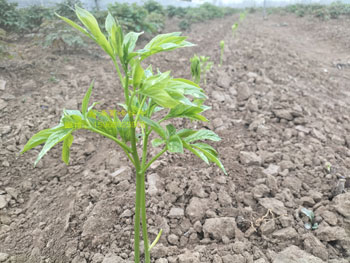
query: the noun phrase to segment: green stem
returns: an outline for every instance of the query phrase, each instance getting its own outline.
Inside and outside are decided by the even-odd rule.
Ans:
[[[155,161],[163,154],[167,151],[167,150],[166,146],[164,149],[155,156],[143,167],[142,172],[145,172],[154,161]]]
[[[135,263],[139,263],[140,261],[140,212],[142,192],[142,180],[144,179],[141,173],[137,170],[136,171],[136,188],[135,209],[135,214],[134,235],[134,261]]]
[[[124,89],[124,92],[126,104],[127,106],[129,103],[129,99],[128,82],[128,76],[129,75],[125,74],[125,81],[123,78],[120,70],[116,59],[113,59],[113,62],[117,71],[118,75]]]
[[[147,158],[147,153],[149,133],[147,131],[147,125],[145,128],[146,132],[142,132],[144,133],[143,140],[143,146],[142,161],[141,165],[142,169],[141,174],[142,172],[142,187],[141,202],[141,206],[142,230],[144,243],[145,259],[145,263],[150,263],[150,257],[149,244],[148,237],[147,224],[146,205],[145,184],[145,176],[146,170],[142,168],[145,166]],[[145,101],[144,99],[143,102]]]

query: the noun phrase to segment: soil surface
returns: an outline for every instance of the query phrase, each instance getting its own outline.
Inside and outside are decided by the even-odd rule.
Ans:
[[[174,76],[189,78],[189,58],[194,54],[209,56],[215,63],[204,88],[210,99],[206,103],[213,108],[205,114],[211,123],[176,122],[177,126],[204,127],[215,130],[223,139],[215,145],[228,172],[226,177],[217,167],[208,166],[188,153],[181,155],[166,154],[152,165],[147,176],[147,208],[150,239],[154,239],[161,227],[164,233],[152,253],[152,262],[162,263],[171,262],[213,262],[217,263],[248,262],[262,263],[267,262],[350,262],[350,90],[349,19],[322,21],[290,16],[271,16],[265,21],[257,14],[247,16],[232,38],[231,26],[238,16],[196,25],[187,34],[196,47],[158,55],[149,61],[162,71],[171,69]],[[63,108],[77,109],[91,81],[96,80],[91,100],[100,102],[98,109],[114,109],[122,98],[122,92],[109,58],[93,45],[76,53],[60,50],[45,50],[28,37],[10,45],[15,58],[0,61],[0,145],[0,262],[61,263],[133,262],[133,227],[135,180],[131,164],[111,142],[97,135],[86,132],[78,132],[72,145],[71,164],[67,167],[61,160],[61,146],[54,147],[34,169],[33,164],[40,147],[21,156],[18,153],[29,138],[39,130],[57,125]],[[314,212],[315,230],[307,230],[304,225],[307,219],[301,212],[302,207]],[[219,40],[225,40],[224,64],[219,68]],[[170,20],[167,31],[178,30]],[[345,187],[341,188],[343,180],[338,179],[345,176]]]

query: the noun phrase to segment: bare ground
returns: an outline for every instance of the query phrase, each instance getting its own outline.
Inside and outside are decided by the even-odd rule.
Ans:
[[[306,18],[302,19],[289,16],[271,16],[265,21],[258,15],[251,15],[241,24],[233,39],[230,29],[237,16],[195,26],[188,34],[197,47],[156,56],[151,62],[162,70],[172,70],[174,76],[189,78],[189,58],[194,54],[210,56],[216,65],[208,76],[208,83],[203,87],[210,97],[208,104],[213,108],[206,115],[212,122],[203,125],[219,133],[223,140],[215,145],[229,174],[225,177],[218,168],[207,166],[189,154],[181,156],[168,154],[152,166],[148,174],[148,219],[150,235],[153,240],[161,227],[164,234],[152,254],[153,262],[259,262],[350,262],[350,192],[338,193],[334,190],[340,176],[350,177],[350,89],[349,20],[334,20],[322,22]],[[65,166],[60,160],[60,147],[56,147],[33,169],[33,162],[39,150],[34,150],[22,156],[17,155],[25,143],[36,131],[55,125],[59,120],[63,108],[77,109],[92,78],[96,81],[92,99],[100,102],[100,109],[113,109],[122,97],[121,90],[110,62],[95,46],[89,46],[89,52],[70,53],[44,50],[33,41],[22,41],[11,46],[16,54],[14,59],[0,61],[0,79],[7,81],[4,90],[0,90],[1,145],[0,156],[0,262],[91,262],[95,263],[128,262],[133,260],[133,218],[135,182],[131,166],[121,152],[103,138],[84,132],[75,135],[70,166]],[[300,212],[301,206],[314,211],[319,227],[315,230],[306,230]],[[225,40],[225,52],[224,65],[219,68],[219,40]],[[199,126],[203,124],[177,122],[179,126],[188,125]],[[325,169],[327,162],[333,166],[330,172]],[[170,21],[168,31],[177,30]]]

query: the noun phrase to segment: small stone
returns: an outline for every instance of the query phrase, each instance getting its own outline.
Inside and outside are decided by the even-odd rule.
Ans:
[[[326,246],[318,239],[313,235],[313,234],[309,233],[304,236],[304,247],[305,251],[310,253],[326,261],[327,261],[328,257],[328,252]]]
[[[206,219],[206,220],[203,226],[203,230],[205,237],[209,237],[216,240],[221,241],[223,235],[224,236],[225,236],[229,238],[229,239],[233,239],[235,236],[236,223],[234,218],[228,217],[223,217],[219,218],[214,218]]]
[[[337,225],[338,219],[337,220],[337,215],[334,213],[327,210],[321,213],[322,218],[329,224],[333,226]]]
[[[102,263],[124,263],[125,261],[120,257],[116,255],[110,255],[106,256],[103,260]]]
[[[322,241],[324,241],[328,242],[333,241],[344,240],[348,238],[348,236],[344,228],[339,227],[335,227],[320,225],[316,232],[317,237]]]
[[[264,222],[260,227],[261,233],[264,235],[268,235],[274,232],[276,228],[275,220],[269,220],[271,221]]]
[[[283,182],[283,185],[284,187],[289,189],[296,193],[300,192],[302,184],[301,180],[295,177],[286,177]]]
[[[184,216],[184,210],[183,208],[179,208],[173,207],[169,212],[168,217],[171,218],[180,218]]]
[[[17,200],[19,195],[19,191],[17,189],[10,187],[6,187],[5,190],[10,196],[16,200]]]
[[[280,171],[280,166],[272,164],[268,164],[270,165],[265,169],[263,171],[264,174],[268,176],[268,175],[273,176],[277,176]]]
[[[271,209],[272,212],[278,215],[283,215],[287,214],[287,210],[282,202],[274,198],[263,198],[259,200],[260,205],[261,205],[266,209]]]
[[[122,218],[130,217],[133,216],[133,212],[129,209],[125,210],[120,216]]]
[[[186,213],[193,223],[194,222],[198,220],[202,220],[202,219],[205,215],[205,213],[208,208],[208,199],[202,199],[197,197],[193,197],[190,201],[190,202],[186,209]]]
[[[186,253],[178,256],[178,263],[200,263],[200,256],[199,252],[193,252],[186,251]]]
[[[168,237],[168,242],[173,245],[178,245],[179,243],[179,238],[178,236],[174,234],[170,234]]]
[[[346,193],[337,195],[333,200],[334,204],[333,205],[336,211],[340,214],[346,218],[350,219],[350,192],[348,192]]]
[[[0,91],[5,91],[6,85],[6,81],[1,79],[0,80]]]
[[[95,253],[93,257],[92,258],[92,263],[100,263],[104,260],[104,256],[100,253]]]
[[[1,253],[0,251],[0,262],[5,262],[10,256],[10,255],[6,253]]]
[[[224,102],[226,98],[224,93],[220,91],[213,91],[212,94],[212,98],[217,101],[222,102]]]
[[[295,170],[295,166],[293,162],[287,160],[283,160],[285,161],[281,161],[279,164],[282,172],[283,171],[287,169],[290,171],[293,170]]]
[[[300,199],[300,200],[303,206],[313,207],[311,206],[315,205],[315,202],[311,197],[307,196],[305,196]]]
[[[158,186],[159,188],[160,181],[161,183],[160,177],[157,173],[153,173],[147,176],[148,187],[147,192],[147,193],[152,196],[157,195],[157,194],[159,191]]]
[[[319,202],[321,201],[323,197],[322,193],[319,192],[314,190],[310,190],[309,193],[309,194],[313,199],[315,202]]]
[[[2,209],[6,207],[8,203],[6,200],[4,195],[0,195],[0,209]]]
[[[312,130],[312,135],[318,139],[322,142],[325,142],[327,139],[323,133],[315,129]]]
[[[11,126],[7,125],[4,125],[0,127],[0,135],[3,136],[10,133],[12,129]]]
[[[17,98],[13,95],[8,93],[4,93],[1,97],[1,99],[6,100],[4,101],[8,101],[16,99]]]
[[[6,108],[8,104],[7,102],[1,99],[0,100],[0,110],[2,110]]]
[[[277,254],[273,259],[273,263],[283,263],[281,262],[290,263],[300,263],[304,262],[311,263],[325,263],[324,261],[319,258],[312,255],[300,249],[299,247],[293,245],[289,247],[288,247],[282,251]]]
[[[240,160],[243,164],[248,165],[260,165],[262,161],[260,156],[253,152],[249,152],[241,151],[240,154]]]
[[[298,233],[296,231],[293,227],[286,227],[288,228],[284,228],[276,231],[271,235],[275,238],[283,240],[292,240],[298,237]]]
[[[289,121],[293,120],[293,116],[290,110],[284,109],[280,109],[282,110],[276,110],[272,112],[277,116],[275,117],[277,117],[281,119],[284,119]]]
[[[241,82],[237,87],[237,100],[239,101],[243,101],[249,99],[249,98],[253,93],[249,86],[244,82]]]

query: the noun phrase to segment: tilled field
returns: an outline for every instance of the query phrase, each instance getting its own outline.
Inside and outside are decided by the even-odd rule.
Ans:
[[[209,167],[188,153],[182,156],[167,154],[152,165],[147,176],[147,201],[149,232],[152,240],[163,229],[161,240],[152,251],[153,261],[158,263],[175,262],[183,263],[198,262],[232,263],[297,262],[350,262],[350,89],[349,20],[320,21],[289,16],[272,16],[265,21],[258,15],[249,15],[232,38],[231,26],[239,18],[233,17],[194,26],[193,30],[187,34],[196,47],[158,55],[150,62],[162,71],[171,69],[174,76],[190,78],[189,59],[193,54],[210,56],[215,63],[204,89],[210,98],[207,103],[212,109],[205,116],[212,121],[205,127],[216,131],[223,139],[215,145],[228,172],[227,177],[216,167]],[[59,121],[63,108],[77,109],[92,78],[96,83],[91,100],[100,102],[99,109],[114,109],[123,96],[111,63],[94,45],[78,53],[45,50],[26,39],[10,47],[19,54],[13,59],[0,61],[0,117],[1,121],[0,180],[0,262],[61,263],[109,263],[133,261],[133,225],[135,180],[131,166],[121,152],[103,138],[87,132],[77,133],[72,148],[71,164],[67,166],[60,161],[60,147],[56,147],[33,169],[33,163],[38,153],[38,148],[19,157],[19,152],[30,137],[40,129],[51,127]],[[305,230],[301,207],[314,211],[318,227],[314,230]],[[225,40],[225,53],[223,66],[219,67],[220,40]],[[337,185],[341,176],[346,178],[344,192]],[[200,124],[178,121],[177,126],[195,126]],[[167,31],[177,30],[171,20]]]

